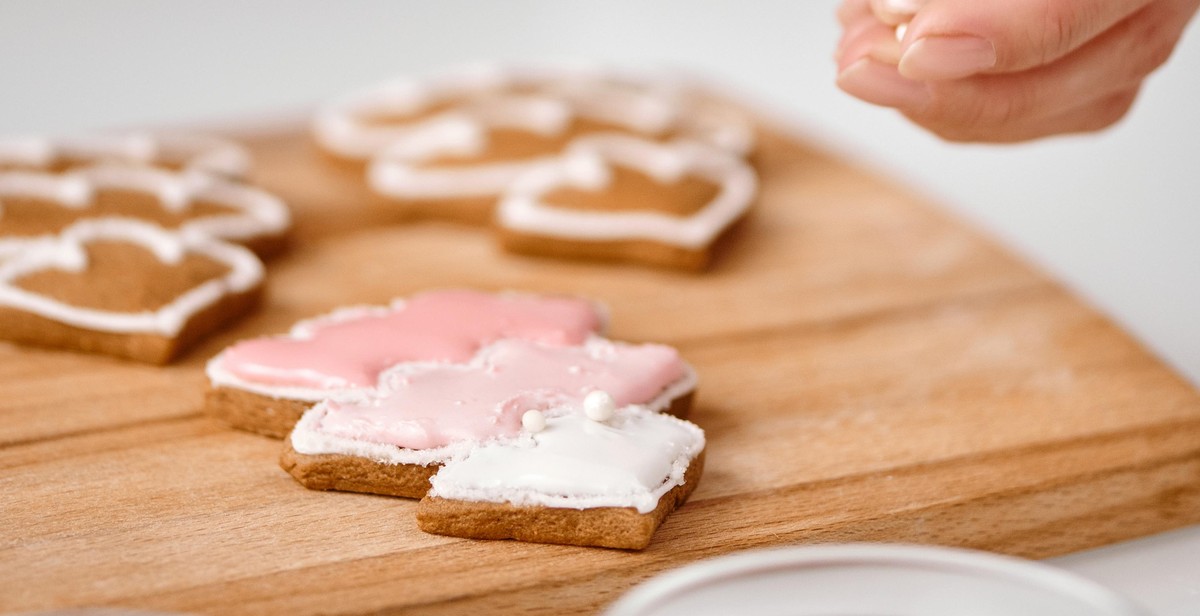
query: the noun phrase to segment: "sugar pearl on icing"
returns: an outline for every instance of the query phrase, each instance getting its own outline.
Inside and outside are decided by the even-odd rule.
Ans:
[[[612,396],[607,392],[602,390],[596,390],[586,395],[583,404],[585,413],[588,418],[595,421],[600,422],[606,421],[612,417],[616,409],[616,403]]]
[[[521,420],[523,428],[527,431],[533,433],[543,431],[546,427],[546,419],[543,413],[537,410],[529,410],[523,414]]]

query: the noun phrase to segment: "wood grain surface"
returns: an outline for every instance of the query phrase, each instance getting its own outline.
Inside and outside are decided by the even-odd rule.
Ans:
[[[974,547],[1030,557],[1055,555],[1200,522],[1200,395],[1135,341],[1055,282],[915,194],[770,130],[760,152],[764,192],[758,209],[721,248],[714,268],[704,275],[510,256],[497,251],[486,230],[434,222],[400,223],[366,195],[354,175],[323,160],[296,129],[254,137],[259,181],[290,200],[298,225],[290,253],[271,261],[268,299],[261,312],[208,341],[166,369],[83,355],[0,346],[0,611],[83,605],[217,613],[341,613],[408,611],[421,614],[593,612],[652,574],[710,556],[756,547],[855,540],[912,542]],[[238,338],[285,330],[292,322],[348,303],[376,303],[431,287],[459,286],[578,293],[610,304],[613,337],[676,344],[702,377],[694,420],[709,433],[707,471],[691,501],[667,520],[648,549],[638,552],[454,539],[420,533],[411,500],[304,490],[277,466],[281,442],[225,428],[200,414],[206,359]]]

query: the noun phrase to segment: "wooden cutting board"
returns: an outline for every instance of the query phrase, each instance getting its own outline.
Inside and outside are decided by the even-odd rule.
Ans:
[[[509,256],[498,252],[484,230],[437,223],[395,224],[386,212],[368,206],[358,179],[317,156],[299,129],[255,136],[259,181],[289,199],[297,216],[294,250],[270,264],[270,298],[264,310],[204,344],[175,366],[157,369],[98,357],[0,346],[0,611],[93,605],[220,613],[275,612],[562,613],[595,611],[652,574],[700,559],[746,548],[837,541],[900,541],[973,547],[1030,557],[1046,557],[1200,522],[1200,395],[1138,343],[1041,272],[905,189],[769,129],[762,139],[762,204],[722,248],[715,269],[703,275]],[[676,344],[702,375],[695,420],[710,437],[707,472],[690,502],[668,519],[649,548],[641,552],[451,539],[417,531],[412,501],[374,496],[306,491],[277,466],[280,442],[227,429],[201,415],[204,360],[238,338],[284,331],[292,322],[346,304],[380,302],[426,288],[457,286],[577,293],[609,303],[614,338]]]

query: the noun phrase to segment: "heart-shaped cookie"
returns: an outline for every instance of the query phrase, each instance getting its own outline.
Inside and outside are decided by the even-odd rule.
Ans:
[[[282,439],[305,411],[324,399],[359,399],[377,386],[381,372],[400,365],[436,362],[464,363],[472,360],[480,349],[500,339],[527,339],[549,345],[576,345],[602,330],[605,318],[602,307],[578,298],[510,293],[489,293],[467,290],[443,290],[423,293],[408,299],[395,300],[390,306],[342,308],[324,316],[297,323],[287,335],[250,339],[233,345],[210,360],[206,369],[211,383],[206,399],[206,411],[237,427]]]
[[[55,235],[32,243],[0,265],[0,336],[22,343],[103,353],[154,363],[164,363],[223,323],[243,314],[257,303],[263,276],[262,264],[254,254],[244,248],[203,236],[172,232],[144,222],[116,218],[83,220]]]
[[[148,167],[113,164],[98,164],[61,173],[30,171],[0,171],[0,255],[13,253],[37,238],[50,235],[75,221],[90,218],[126,217],[146,220],[188,235],[206,236],[241,243],[264,255],[273,254],[283,248],[291,214],[281,200],[262,190],[205,173],[170,171]]]
[[[757,176],[745,161],[722,150],[691,141],[659,143],[626,135],[595,135],[575,140],[563,157],[554,164],[533,169],[514,181],[497,208],[496,221],[504,248],[517,252],[640,262],[691,269],[706,267],[714,242],[747,212],[757,193]]]

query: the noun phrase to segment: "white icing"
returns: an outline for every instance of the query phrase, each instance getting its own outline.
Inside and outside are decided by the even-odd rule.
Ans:
[[[476,120],[481,127],[516,128],[546,136],[552,136],[560,134],[569,127],[575,114],[567,103],[550,98],[536,96],[506,95],[498,95],[484,100],[471,101],[462,105],[457,112],[467,121]],[[479,143],[477,150],[467,153],[476,155],[484,153],[485,143]]]
[[[421,450],[408,449],[381,443],[332,435],[320,430],[321,421],[327,411],[327,402],[321,402],[305,413],[293,429],[290,437],[293,449],[300,453],[310,455],[333,454],[363,457],[383,464],[413,464],[420,465],[439,464],[471,450],[479,443],[460,441],[444,447]],[[650,412],[666,411],[674,401],[695,390],[698,384],[697,372],[684,362],[684,376],[668,386],[657,396],[642,406]],[[339,392],[338,402],[355,402],[368,404],[374,396],[386,395],[386,385],[374,389]],[[432,366],[444,365],[430,362],[412,362],[395,367],[381,375],[380,382],[385,385],[389,379],[402,379],[405,372],[414,372]],[[491,346],[483,348],[470,363],[477,364],[485,360]],[[546,410],[545,415],[570,411],[564,408]],[[213,377],[215,358],[209,365],[209,377]],[[595,344],[606,343],[604,339],[595,336]],[[329,392],[325,392],[325,399],[329,399]]]
[[[49,167],[57,160],[66,158],[98,163],[174,164],[185,170],[215,174],[237,179],[244,178],[250,167],[250,155],[242,146],[226,140],[210,136],[182,133],[169,133],[157,134],[136,132],[121,134],[82,136],[66,138],[28,137],[0,139],[0,166],[10,165],[39,168]]]
[[[343,387],[331,388],[309,388],[294,386],[270,385],[242,378],[224,367],[224,350],[207,362],[206,372],[213,386],[239,389],[270,398],[314,402],[326,400],[347,401],[361,400],[375,392],[376,388]],[[358,306],[342,307],[324,315],[296,322],[289,332],[279,337],[302,340],[311,338],[315,332],[328,325],[370,317],[381,317],[404,308],[405,300],[399,297],[386,306]],[[598,333],[603,334],[609,323],[609,312],[606,305],[594,300],[591,304],[600,321]],[[500,296],[534,296],[530,294],[513,291],[503,291]]]
[[[372,158],[399,140],[428,140],[430,135],[421,133],[427,123],[440,121],[442,113],[416,122],[389,125],[367,121],[373,116],[416,117],[439,105],[500,95],[510,95],[517,91],[544,93],[571,103],[575,113],[598,120],[622,125],[639,132],[658,133],[667,130],[678,115],[675,92],[665,81],[618,74],[588,65],[536,65],[514,66],[486,63],[448,71],[429,77],[392,80],[348,95],[318,110],[313,123],[314,136],[322,146],[339,155],[356,159]]]
[[[621,408],[606,424],[591,421],[576,411],[548,418],[545,430],[508,440],[500,440],[482,444],[462,456],[449,460],[431,479],[430,496],[456,500],[507,503],[562,508],[632,507],[643,514],[653,511],[664,494],[684,483],[687,468],[705,446],[704,432],[692,423],[635,406]]]
[[[443,447],[422,450],[406,449],[391,445],[364,440],[352,439],[331,435],[320,430],[320,424],[327,410],[326,406],[329,402],[321,402],[304,413],[293,429],[289,437],[293,449],[299,453],[309,455],[332,454],[354,456],[369,459],[379,463],[396,465],[403,464],[427,466],[433,464],[440,464],[454,457],[463,455],[476,445],[469,441],[459,441]]]
[[[254,254],[243,248],[201,236],[170,232],[141,221],[113,218],[80,221],[65,229],[59,235],[33,242],[0,266],[0,305],[36,314],[43,317],[81,328],[118,333],[145,333],[175,336],[193,316],[227,295],[248,291],[262,282],[263,266]],[[126,242],[146,247],[164,264],[179,263],[186,253],[202,255],[228,266],[229,270],[224,276],[203,282],[157,310],[134,313],[109,311],[75,306],[21,288],[15,284],[22,277],[36,272],[57,269],[75,272],[85,271],[87,266],[86,246],[93,242],[106,240]]]
[[[356,159],[365,159],[375,155],[398,139],[410,137],[415,130],[421,130],[426,122],[416,121],[411,123],[388,125],[366,121],[370,116],[381,115],[409,116],[415,117],[440,104],[481,95],[497,89],[498,85],[485,76],[469,77],[460,80],[452,76],[425,80],[401,79],[386,82],[361,91],[352,93],[318,110],[313,122],[314,136],[321,146],[339,155]]]
[[[52,141],[46,138],[26,136],[27,137],[12,137],[0,139],[0,165],[8,165],[24,167],[44,167],[52,164],[55,158],[55,149]]]
[[[153,195],[167,211],[176,213],[184,211],[191,203],[196,195],[202,192],[206,187],[219,181],[214,176],[198,173],[176,173],[151,167],[142,167],[103,163],[98,164],[63,174],[69,180],[81,179],[92,191],[107,190],[125,190]]]
[[[581,152],[573,156],[565,156],[561,159],[562,171],[571,184],[584,190],[599,191],[610,186],[614,178],[613,170],[602,157],[593,152]]]
[[[166,211],[184,212],[195,203],[203,201],[226,206],[237,211],[232,213],[199,217],[185,222],[178,229],[182,234],[207,236],[236,241],[243,241],[283,233],[290,225],[290,212],[281,200],[265,191],[211,175],[195,172],[174,172],[148,167],[137,167],[114,164],[99,164],[59,174],[35,171],[16,171],[0,172],[0,217],[3,213],[3,197],[27,197],[53,202],[63,207],[85,211],[94,200],[96,192],[102,190],[122,190],[152,195]],[[27,244],[28,238],[0,238],[0,254],[13,251],[12,243]]]
[[[407,137],[397,139],[374,159],[368,168],[367,183],[378,193],[397,198],[425,198],[482,197],[499,195],[518,177],[532,169],[552,163],[556,158],[552,155],[514,161],[438,167],[427,163],[443,156],[471,157],[483,154],[487,150],[489,129],[498,128],[517,129],[544,135],[552,135],[562,131],[570,124],[571,110],[565,103],[551,99],[531,96],[497,96],[474,102],[411,131]]]
[[[36,171],[0,171],[0,214],[3,213],[3,197],[26,197],[56,202],[63,207],[80,210],[85,208],[93,199],[94,187],[87,177],[79,174],[52,174]]]
[[[646,134],[661,134],[669,130],[680,120],[682,93],[673,81],[661,75],[637,75],[592,67],[586,68],[548,70],[538,78],[541,91],[569,102],[580,116],[629,128],[635,132]]]
[[[699,101],[693,101],[681,116],[679,133],[684,137],[709,144],[739,156],[748,156],[755,147],[756,137],[753,125],[742,113]]]
[[[500,201],[496,214],[497,222],[501,227],[525,233],[581,240],[648,240],[689,248],[699,248],[711,242],[746,211],[757,194],[757,177],[752,168],[733,154],[695,142],[681,141],[663,144],[625,135],[606,134],[581,137],[573,142],[561,162],[531,170],[516,180]],[[607,212],[572,210],[543,202],[543,196],[557,189],[571,187],[583,190],[602,190],[592,169],[596,160],[610,161],[642,172],[664,183],[672,183],[689,173],[717,184],[720,189],[712,201],[694,214],[684,217],[655,212]]]

